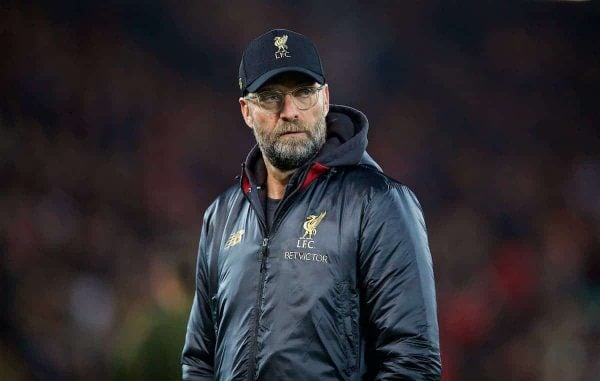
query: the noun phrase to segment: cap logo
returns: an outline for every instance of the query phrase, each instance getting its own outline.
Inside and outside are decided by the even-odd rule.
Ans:
[[[243,86],[243,82],[241,76],[239,79],[239,86],[240,90],[241,90]]]
[[[284,36],[274,37],[274,44],[276,48],[277,46],[277,50],[275,53],[275,58],[278,59],[284,58],[284,57],[288,58],[292,57],[289,54],[288,47],[286,43],[288,39],[288,35],[282,35]]]

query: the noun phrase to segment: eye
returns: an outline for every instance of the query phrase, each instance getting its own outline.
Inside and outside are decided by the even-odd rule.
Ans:
[[[261,102],[268,103],[276,103],[280,101],[281,100],[281,96],[279,93],[275,92],[265,92],[260,94],[259,95],[259,99]]]
[[[311,96],[314,92],[314,88],[308,87],[302,87],[304,88],[300,88],[294,91],[294,96],[297,97],[307,97]]]

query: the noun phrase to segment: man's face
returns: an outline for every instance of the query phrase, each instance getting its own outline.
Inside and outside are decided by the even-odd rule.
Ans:
[[[329,107],[329,95],[327,86],[316,93],[317,100],[315,105],[305,110],[299,109],[292,99],[292,94],[284,95],[281,111],[277,113],[270,112],[262,108],[257,101],[240,98],[240,102],[242,113],[247,124],[253,131],[260,149],[264,156],[272,165],[280,170],[285,171],[296,169],[308,161],[319,152],[325,142],[326,134],[325,118]],[[278,90],[284,93],[302,86],[317,87],[317,83],[300,74],[292,73],[286,73],[275,77],[256,92]]]

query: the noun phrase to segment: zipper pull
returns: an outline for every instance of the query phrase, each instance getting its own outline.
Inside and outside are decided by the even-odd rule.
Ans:
[[[260,261],[261,259],[261,265],[260,270],[261,272],[265,271],[266,267],[266,262],[267,250],[269,238],[267,237],[263,238],[263,239],[261,251],[261,256]]]

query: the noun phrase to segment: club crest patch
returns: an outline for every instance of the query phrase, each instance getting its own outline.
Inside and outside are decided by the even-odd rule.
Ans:
[[[278,36],[274,37],[274,44],[277,49],[275,53],[275,58],[278,59],[285,58],[289,58],[291,57],[287,45],[288,35],[284,35],[282,36]]]
[[[240,243],[242,239],[245,230],[243,229],[240,230],[235,232],[230,235],[224,247],[226,249],[236,245]]]
[[[317,228],[326,215],[326,210],[318,215],[309,215],[306,220],[303,224],[304,234],[303,236],[299,237],[299,239],[305,239],[312,240],[314,236],[315,236],[317,232]]]

